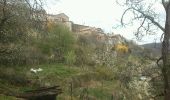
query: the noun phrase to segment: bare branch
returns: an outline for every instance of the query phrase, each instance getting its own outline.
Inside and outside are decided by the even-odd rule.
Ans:
[[[127,11],[128,11],[133,8],[129,8],[127,9],[126,9],[122,15],[121,20],[121,25],[124,26],[123,19]]]
[[[32,8],[30,3],[29,0],[25,0],[25,1],[28,5],[30,8],[31,9]]]
[[[152,23],[148,23],[147,26],[147,28],[144,28],[147,34],[148,33],[150,32],[149,28],[150,30],[150,24]]]
[[[2,7],[3,17],[7,16],[6,15],[6,11],[5,10],[7,3],[7,1],[5,0],[3,0],[3,9]]]
[[[121,6],[125,6],[127,4],[125,3],[121,4],[120,2],[119,4],[119,0],[116,0],[116,3]]]
[[[164,8],[166,8],[166,5],[165,0],[162,0],[162,5],[163,3]]]
[[[153,17],[150,16],[139,10],[134,8],[131,8],[134,10],[138,12],[144,16],[149,20],[155,25],[160,28],[164,33],[165,31],[165,30],[159,23],[155,21]]]
[[[162,69],[159,63],[162,59],[162,58],[161,56],[159,59],[157,59],[156,63],[158,64],[156,65]]]
[[[129,10],[133,10],[138,12],[139,13],[143,15],[141,16],[143,16],[147,19],[149,20],[155,25],[159,28],[164,32],[165,32],[164,26],[163,28],[159,23],[154,20],[154,18],[146,14],[142,11],[133,7],[129,7],[131,8],[127,8],[123,13],[121,19],[121,25],[124,26],[125,26],[124,22],[123,21],[125,15]]]
[[[160,40],[160,42],[163,42],[164,33],[162,33]]]
[[[146,18],[147,17],[145,17],[142,22],[140,26],[138,27],[137,32],[138,34],[140,30],[143,26],[145,22]]]

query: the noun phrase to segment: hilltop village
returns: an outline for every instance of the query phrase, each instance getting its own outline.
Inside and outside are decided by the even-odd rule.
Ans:
[[[77,35],[77,36],[80,35],[88,36],[91,35],[95,36],[97,40],[103,41],[107,41],[105,40],[109,41],[110,44],[116,44],[121,43],[126,41],[124,37],[118,34],[108,34],[104,33],[104,31],[100,28],[99,28],[88,26],[77,24],[73,23],[75,22],[70,21],[68,16],[66,14],[62,13],[56,15],[48,14],[48,17],[47,17],[49,21],[56,23],[63,24],[67,27],[70,28],[68,29]]]
[[[68,16],[66,14],[62,13],[55,15],[50,15],[49,13],[48,17],[48,21],[49,20],[56,23],[62,23],[66,25],[69,29],[71,31],[78,33],[90,33],[95,32],[103,34],[104,33],[102,29],[101,28],[97,28],[83,25],[75,24],[74,22],[70,21]]]

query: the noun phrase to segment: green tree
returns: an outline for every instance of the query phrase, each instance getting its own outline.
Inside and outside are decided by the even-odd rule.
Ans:
[[[36,43],[38,47],[42,52],[44,54],[51,58],[50,59],[55,61],[64,62],[64,59],[67,54],[68,56],[68,52],[74,51],[75,40],[74,35],[67,27],[61,24],[53,24],[55,25],[51,26],[50,30],[48,31],[48,35],[45,35],[47,36],[39,40],[37,40],[37,43]]]

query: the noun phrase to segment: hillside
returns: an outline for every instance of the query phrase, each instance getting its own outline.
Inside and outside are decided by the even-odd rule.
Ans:
[[[153,43],[148,43],[150,44],[146,44],[140,45],[143,47],[147,50],[151,52],[153,55],[160,56],[161,54],[161,43],[155,43],[157,44]]]
[[[69,17],[63,13],[56,15],[51,15],[46,12],[41,5],[41,2],[34,0],[30,3],[23,0],[10,0],[8,1],[4,0],[0,7],[4,8],[0,13],[0,21],[2,22],[0,26],[0,96],[0,100],[19,100],[23,94],[30,97],[38,91],[41,98],[45,96],[52,96],[54,100],[58,90],[52,90],[45,92],[42,90],[52,87],[59,86],[63,92],[57,96],[57,100],[112,100],[149,100],[161,91],[161,89],[155,89],[158,84],[161,88],[162,82],[160,77],[160,68],[157,68],[154,60],[149,59],[153,52],[140,46],[120,35],[111,33],[107,34],[100,28],[77,24],[69,20]],[[34,4],[33,7],[29,5]]]
[[[145,48],[152,49],[161,49],[161,43],[150,43],[141,45],[142,46]]]

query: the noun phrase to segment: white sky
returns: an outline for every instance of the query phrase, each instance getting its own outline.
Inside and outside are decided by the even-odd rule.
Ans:
[[[113,26],[120,24],[119,21],[124,10],[124,9],[115,3],[115,0],[48,0],[46,1],[47,5],[45,9],[46,9],[48,13],[53,14],[64,13],[69,16],[70,20],[74,22],[75,23],[79,24],[92,26],[101,28],[107,33],[111,33],[120,34],[124,36],[126,38],[132,40],[132,39],[135,40],[135,37],[133,33],[135,30],[135,28],[133,27],[129,27],[122,29],[114,29]],[[139,41],[136,43],[140,44],[144,44],[147,43],[154,42],[154,38],[159,38],[161,33],[160,34],[152,36],[145,36],[140,43]],[[161,8],[159,4],[158,7],[158,8],[160,12],[162,12]],[[156,40],[159,42],[159,39]]]

